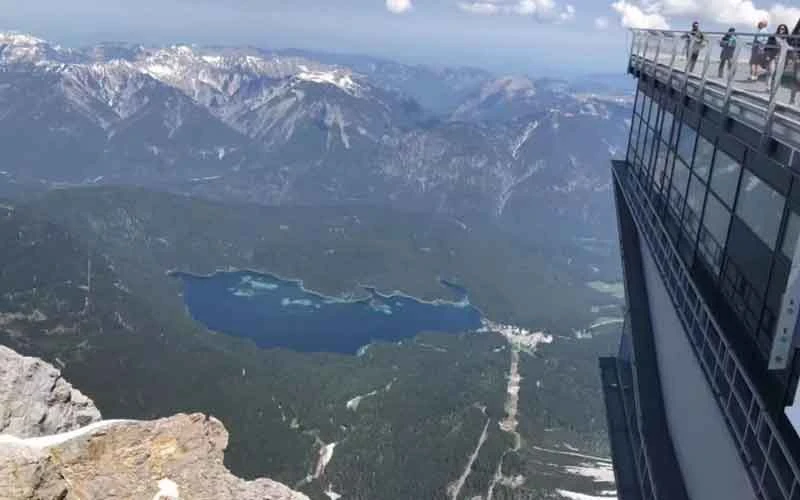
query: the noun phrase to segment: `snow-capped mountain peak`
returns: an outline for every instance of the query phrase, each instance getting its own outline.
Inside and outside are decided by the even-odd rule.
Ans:
[[[0,32],[0,65],[23,64],[33,64],[39,66],[45,66],[55,64],[83,62],[87,59],[79,51],[63,48],[59,45],[54,45],[40,38],[25,33],[15,32]]]
[[[484,86],[481,92],[481,99],[484,100],[492,96],[501,94],[507,99],[511,99],[517,96],[522,95],[528,97],[535,95],[536,91],[534,83],[529,78],[514,76],[506,76],[498,79]]]
[[[342,70],[324,71],[315,71],[309,70],[306,66],[303,65],[299,66],[300,71],[295,77],[300,80],[332,85],[352,95],[358,95],[361,89],[360,85],[353,80],[351,73]]]
[[[20,46],[33,46],[47,43],[44,40],[27,34],[15,32],[0,32],[0,44]]]

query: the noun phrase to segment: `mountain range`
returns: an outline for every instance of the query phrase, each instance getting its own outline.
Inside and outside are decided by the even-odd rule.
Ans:
[[[112,42],[79,49],[64,48],[26,34],[0,33],[0,147],[3,151],[6,182],[43,187],[94,184],[132,184],[213,198],[271,205],[378,204],[469,218],[491,219],[523,236],[538,237],[558,226],[573,236],[610,238],[614,222],[609,193],[610,179],[604,159],[622,148],[631,96],[625,89],[599,86],[594,94],[583,85],[547,78],[537,80],[521,76],[498,77],[479,69],[412,66],[366,57],[307,52],[181,45],[157,47]]]

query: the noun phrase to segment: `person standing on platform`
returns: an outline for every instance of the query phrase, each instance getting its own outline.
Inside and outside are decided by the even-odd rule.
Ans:
[[[735,28],[731,27],[723,37],[720,42],[721,49],[720,61],[718,71],[718,78],[723,79],[726,66],[729,72],[730,72],[732,68],[732,61],[734,56],[737,40],[735,32]]]
[[[780,24],[777,29],[774,35],[769,37],[764,49],[764,66],[769,74],[768,83],[768,89],[772,89],[776,85],[780,84],[785,67],[779,67],[779,58],[781,51],[781,47],[785,45],[789,36],[788,26],[785,24]]]
[[[769,36],[767,31],[768,21],[762,20],[757,24],[758,35],[754,37],[751,50],[750,64],[751,68],[750,80],[754,81],[758,80],[760,71],[765,63],[764,50]]]
[[[791,87],[791,91],[790,104],[795,104],[798,91],[800,87],[800,82],[798,78],[799,71],[798,64],[800,64],[800,21],[799,19],[788,39],[789,51],[787,58],[787,65],[791,62],[793,69],[793,83]]]
[[[705,37],[700,29],[698,21],[694,21],[691,30],[685,37],[687,39],[686,46],[688,63],[687,72],[693,72],[694,70],[701,51],[705,42]]]

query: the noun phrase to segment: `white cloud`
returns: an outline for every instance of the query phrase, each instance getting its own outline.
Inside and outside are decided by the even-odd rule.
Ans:
[[[665,17],[659,13],[651,11],[649,7],[647,13],[642,7],[626,0],[618,0],[611,5],[612,9],[620,14],[622,26],[630,28],[653,29],[669,29],[669,25]]]
[[[474,0],[472,1],[462,1],[457,4],[460,9],[471,14],[486,15],[509,14],[513,15],[532,16],[542,20],[557,22],[565,22],[574,19],[576,12],[574,6],[567,4],[562,8],[557,5],[554,0]]]
[[[411,0],[386,0],[386,8],[391,12],[397,14],[403,13],[408,11],[412,9],[412,5]]]
[[[601,30],[607,30],[610,24],[609,19],[606,17],[599,17],[594,20],[594,25],[596,29]]]
[[[492,3],[488,2],[460,2],[458,5],[460,9],[473,14],[487,15],[491,15],[499,13],[500,9],[497,4]]]
[[[555,9],[555,3],[551,0],[519,0],[515,2],[509,2],[514,4],[510,6],[511,11],[521,15],[544,15],[552,13]]]
[[[769,8],[757,5],[762,1],[744,0],[617,0],[611,7],[621,15],[624,26],[633,27],[664,28],[670,18],[676,17],[697,19],[702,22],[718,23],[724,25],[738,25],[746,28],[755,26],[759,20],[768,20],[774,26],[782,22],[790,25],[790,30],[800,16],[800,9],[776,2]]]
[[[774,25],[782,23],[787,24],[791,32],[800,18],[800,8],[794,7],[790,7],[780,4],[775,4],[770,10],[770,18]]]
[[[570,4],[567,4],[564,9],[559,15],[559,20],[563,22],[574,20],[576,12],[576,10],[574,6]]]

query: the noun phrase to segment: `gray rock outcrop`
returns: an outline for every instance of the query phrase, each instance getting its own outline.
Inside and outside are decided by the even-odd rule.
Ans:
[[[9,434],[19,437],[32,437],[59,433],[75,429],[100,420],[102,416],[91,400],[73,387],[61,377],[61,372],[51,365],[37,358],[22,356],[10,349],[0,345],[0,434]]]
[[[19,440],[0,437],[0,498],[27,499],[100,500],[175,500],[180,499],[205,500],[309,500],[306,496],[270,479],[246,481],[233,476],[223,465],[223,452],[228,443],[228,433],[217,419],[200,414],[180,414],[172,417],[154,421],[105,421],[65,435]]]
[[[181,414],[155,421],[98,420],[101,416],[90,400],[69,385],[54,367],[38,359],[24,357],[0,345],[0,499],[35,500],[308,500],[307,496],[270,479],[242,480],[230,473],[223,463],[224,451],[228,444],[228,433],[220,420],[200,414]]]

